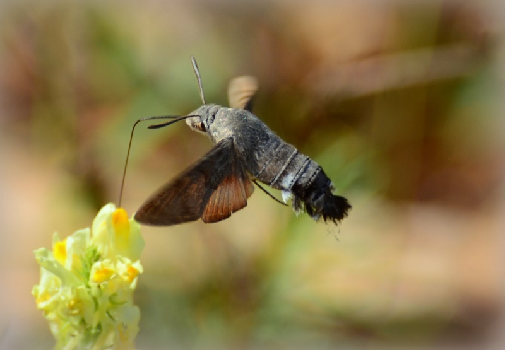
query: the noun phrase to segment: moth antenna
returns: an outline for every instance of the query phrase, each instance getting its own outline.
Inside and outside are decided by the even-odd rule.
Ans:
[[[164,119],[174,119],[169,122],[155,125],[152,125],[148,128],[153,129],[158,128],[169,125],[192,116],[191,114],[187,116],[154,116],[142,118],[136,121],[133,125],[129,142],[127,154],[123,173],[120,190],[119,196],[118,207],[121,207],[123,190],[125,181],[126,172],[128,164],[129,158],[132,142],[134,131],[137,124],[143,121],[151,120]]]
[[[255,180],[252,180],[255,185],[257,186],[265,193],[273,199],[284,206],[288,206],[287,204],[279,200],[265,189]]]
[[[191,55],[191,59],[193,67],[194,72],[197,78],[198,83],[199,87],[200,96],[203,103],[205,105],[206,103],[204,95],[202,83],[200,74],[198,66],[196,61],[194,57],[192,56]]]

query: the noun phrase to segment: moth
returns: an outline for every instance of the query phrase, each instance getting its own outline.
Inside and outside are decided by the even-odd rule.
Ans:
[[[346,198],[333,194],[333,184],[321,167],[314,161],[280,138],[252,112],[252,101],[257,89],[256,81],[249,77],[233,80],[229,88],[230,108],[206,103],[199,70],[195,58],[191,57],[194,71],[198,81],[200,95],[203,105],[186,116],[179,117],[173,116],[151,117],[143,120],[174,118],[169,122],[148,127],[157,128],[185,119],[188,126],[193,130],[207,135],[214,144],[213,148],[203,157],[147,199],[134,215],[136,221],[144,225],[166,226],[175,225],[200,219],[206,223],[214,223],[228,218],[235,212],[245,207],[254,190],[253,182],[266,192],[258,182],[282,191],[284,202],[291,196],[293,209],[298,212],[303,210],[315,220],[322,219],[337,224],[348,215],[351,206]]]

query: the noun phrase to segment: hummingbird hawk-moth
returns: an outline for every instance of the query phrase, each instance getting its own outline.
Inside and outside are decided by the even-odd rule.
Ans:
[[[161,226],[175,225],[200,219],[206,223],[216,223],[229,217],[235,212],[245,207],[248,199],[254,191],[253,182],[266,192],[257,181],[282,191],[284,201],[292,196],[292,206],[296,212],[303,210],[317,221],[321,218],[336,224],[346,217],[351,206],[346,198],[333,194],[333,184],[321,167],[314,161],[283,140],[256,116],[251,112],[252,100],[257,89],[257,84],[253,78],[247,77],[232,81],[229,88],[229,97],[231,108],[205,103],[200,74],[195,59],[191,57],[203,105],[189,114],[181,117],[170,116],[145,118],[141,120],[176,118],[168,123],[149,126],[154,129],[184,119],[191,129],[207,135],[214,144],[213,148],[203,157],[147,199],[133,216],[141,224]]]

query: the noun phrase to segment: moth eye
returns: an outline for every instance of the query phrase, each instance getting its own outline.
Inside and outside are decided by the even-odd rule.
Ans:
[[[195,128],[199,130],[199,131],[206,132],[206,128],[203,122],[200,122],[195,124]]]

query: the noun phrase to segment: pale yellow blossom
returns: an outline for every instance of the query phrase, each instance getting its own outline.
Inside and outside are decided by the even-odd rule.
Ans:
[[[140,225],[132,219],[129,219],[124,209],[120,208],[116,210],[114,204],[108,204],[102,208],[94,220],[92,227],[92,242],[96,245],[102,257],[114,260],[118,255],[129,258],[133,261],[138,260],[145,244],[143,239],[140,234]]]
[[[134,340],[138,332],[138,324],[140,317],[140,311],[133,303],[133,293],[139,276],[143,271],[139,258],[144,245],[139,224],[129,218],[125,210],[110,203],[101,209],[93,221],[92,227],[80,230],[62,240],[57,233],[53,235],[52,250],[42,248],[35,251],[35,257],[41,268],[40,283],[33,288],[33,292],[37,306],[43,313],[56,340],[55,349],[134,349]]]

